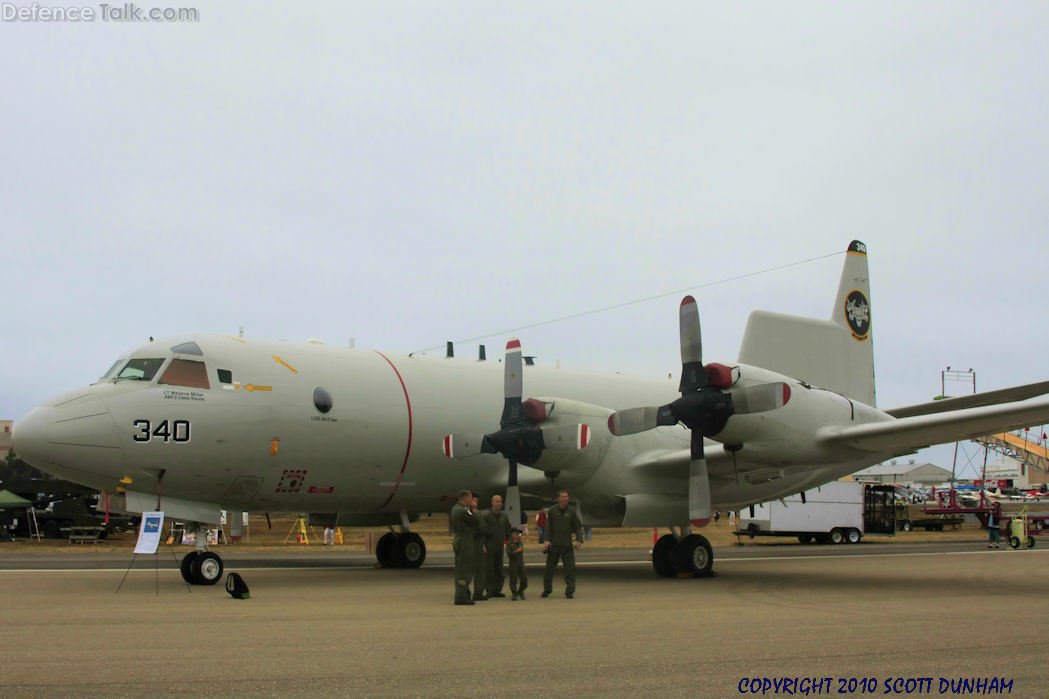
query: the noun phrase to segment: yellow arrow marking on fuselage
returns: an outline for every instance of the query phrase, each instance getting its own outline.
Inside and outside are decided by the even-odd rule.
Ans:
[[[251,391],[272,391],[272,387],[259,385],[248,384],[244,386],[244,390]]]
[[[278,363],[289,369],[292,373],[297,374],[298,372],[297,370],[278,356],[272,356],[273,359]]]

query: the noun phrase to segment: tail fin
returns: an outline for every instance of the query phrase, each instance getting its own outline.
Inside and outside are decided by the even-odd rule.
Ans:
[[[774,371],[841,394],[871,406],[876,404],[869,280],[866,245],[859,241],[853,241],[849,246],[831,319],[827,321],[761,311],[751,312],[739,355],[739,362]]]

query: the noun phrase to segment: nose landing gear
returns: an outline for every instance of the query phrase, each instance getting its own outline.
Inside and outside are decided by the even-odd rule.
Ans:
[[[207,549],[207,539],[205,530],[198,525],[190,529],[195,532],[195,537],[197,550],[189,553],[184,556],[180,564],[180,572],[187,583],[193,585],[214,585],[221,579],[224,569],[223,561],[219,555]]]

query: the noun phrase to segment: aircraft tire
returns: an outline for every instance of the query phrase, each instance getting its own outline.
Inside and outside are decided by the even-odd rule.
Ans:
[[[192,551],[184,556],[180,564],[180,571],[183,578],[188,584],[197,584],[193,577],[192,568],[192,564],[199,554],[197,551]]]
[[[672,562],[672,553],[677,544],[677,538],[671,534],[665,534],[657,540],[653,548],[652,555],[652,560],[653,568],[657,576],[667,578],[674,577],[677,571]]]
[[[695,577],[707,577],[712,574],[713,558],[713,552],[708,540],[703,535],[691,534],[682,538],[671,552],[671,560],[676,570],[683,573],[690,573]]]
[[[833,529],[829,535],[829,539],[830,543],[835,544],[841,544],[846,542],[846,537],[841,529]]]
[[[199,585],[214,585],[221,579],[224,567],[221,559],[217,554],[207,551],[199,554],[191,563],[191,573],[195,583]]]
[[[396,554],[398,536],[392,532],[386,532],[378,541],[376,545],[376,555],[378,562],[384,568],[398,567],[398,558]]]
[[[426,556],[426,548],[422,537],[418,534],[414,532],[409,532],[398,537],[394,551],[398,563],[397,567],[413,568],[417,568],[421,566],[425,560]]]
[[[862,534],[858,529],[854,528],[850,528],[846,533],[846,543],[853,544],[859,543],[862,538]]]

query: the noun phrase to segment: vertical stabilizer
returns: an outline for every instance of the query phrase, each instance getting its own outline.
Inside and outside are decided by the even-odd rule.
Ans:
[[[841,394],[871,406],[876,404],[875,391],[869,275],[866,245],[859,241],[852,241],[848,248],[831,320],[827,321],[761,311],[751,312],[741,347],[739,362],[771,370]]]
[[[870,307],[870,287],[866,247],[864,243],[854,240],[848,248],[837,295],[831,319],[849,330],[855,340],[859,342],[869,342],[871,324]]]

